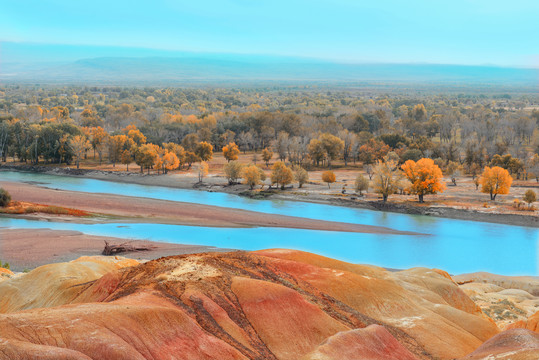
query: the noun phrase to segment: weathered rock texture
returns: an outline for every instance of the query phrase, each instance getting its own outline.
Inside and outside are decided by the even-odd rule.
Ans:
[[[58,263],[46,265],[37,268],[25,275],[0,282],[0,313],[9,313],[27,309],[51,307],[69,303],[81,289],[81,285],[98,279],[107,273],[128,266],[138,265],[138,261],[121,257],[83,257],[67,263]]]
[[[529,330],[521,329],[514,329],[505,331],[488,340],[475,351],[460,360],[535,360],[539,359],[539,334],[533,332]]]
[[[256,252],[209,253],[162,258],[132,267],[115,270],[94,281],[76,286],[76,294],[57,286],[54,272],[40,287],[42,293],[48,291],[60,293],[61,301],[43,301],[44,306],[65,304],[57,307],[35,309],[0,315],[0,359],[25,359],[40,351],[51,358],[80,359],[281,359],[285,360],[310,359],[361,359],[363,352],[366,359],[394,359],[393,354],[401,354],[399,359],[451,359],[467,355],[498,332],[498,328],[443,271],[416,269],[393,273],[377,267],[350,264],[299,251],[267,250]]]
[[[506,329],[518,327],[526,327],[525,323],[539,308],[539,280],[534,277],[516,277],[502,276],[485,273],[472,274],[455,276],[454,278],[462,283],[460,287],[482,310],[484,313],[495,321],[500,329]]]

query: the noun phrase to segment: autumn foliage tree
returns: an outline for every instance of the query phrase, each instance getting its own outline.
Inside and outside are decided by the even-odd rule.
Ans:
[[[133,160],[133,158],[131,150],[127,149],[124,149],[120,157],[120,160],[122,164],[126,165],[126,171],[129,171],[129,165]]]
[[[263,182],[262,175],[263,175],[265,180],[265,175],[263,171],[258,166],[254,165],[248,165],[250,166],[245,166],[242,170],[242,178],[244,179],[244,183],[248,185],[249,185],[251,190],[257,185],[261,183],[262,180]]]
[[[406,177],[410,182],[411,184],[409,188],[410,193],[418,195],[419,201],[420,203],[424,202],[424,195],[437,193],[445,191],[445,185],[442,180],[442,170],[436,165],[435,165],[433,160],[429,158],[422,158],[416,162],[409,160],[404,163],[401,167]]]
[[[85,153],[90,149],[90,143],[86,138],[86,137],[82,135],[79,135],[72,137],[69,142],[69,146],[70,146],[75,156],[77,169],[79,169],[80,161],[80,160]]]
[[[497,166],[491,167],[485,167],[483,172],[479,180],[481,187],[481,192],[490,194],[490,199],[494,201],[498,194],[508,194],[511,185],[513,180],[509,174],[508,170],[502,168]]]
[[[264,161],[267,167],[269,166],[269,162],[272,158],[273,157],[273,153],[270,149],[266,148],[265,147],[262,151],[262,158]]]
[[[328,188],[330,188],[330,184],[335,182],[336,181],[336,177],[333,171],[327,170],[329,171],[324,171],[322,174],[322,180],[328,184]]]
[[[206,161],[201,161],[197,169],[199,182],[202,183],[203,178],[207,175],[209,171],[209,167]]]
[[[402,173],[397,167],[397,163],[390,160],[386,161],[378,160],[373,168],[373,179],[374,191],[379,194],[383,196],[383,202],[386,202],[389,196],[397,192],[399,188],[399,184],[402,180]]]
[[[293,168],[295,181],[296,180],[298,183],[298,187],[300,188],[308,181],[309,177],[308,173],[305,169],[298,165]]]
[[[178,168],[180,164],[180,162],[178,158],[174,152],[169,151],[165,151],[165,152],[162,159],[162,164],[164,171],[165,175],[168,171]]]
[[[230,185],[237,183],[238,179],[241,178],[243,165],[241,164],[237,161],[232,161],[227,163],[224,167],[224,171],[225,175],[227,178]]]
[[[205,141],[201,141],[196,147],[195,150],[195,154],[199,157],[201,161],[210,161],[213,155],[213,146],[209,143]]]
[[[271,180],[272,184],[277,184],[281,186],[281,190],[284,190],[286,185],[291,183],[294,178],[292,170],[286,166],[282,161],[278,161],[272,166]]]
[[[237,145],[233,142],[231,142],[222,148],[223,155],[228,162],[232,160],[237,160],[239,155],[240,151]]]
[[[112,161],[113,167],[115,167],[115,163],[119,162],[124,146],[128,138],[126,135],[116,135],[108,138],[108,143],[109,159],[111,163]]]
[[[364,176],[360,174],[361,175],[358,175],[355,181],[355,187],[356,193],[357,191],[361,197],[363,192],[363,191],[367,191],[369,187],[369,180]]]

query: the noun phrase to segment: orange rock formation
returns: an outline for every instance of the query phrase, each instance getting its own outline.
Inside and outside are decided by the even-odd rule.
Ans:
[[[112,271],[97,280],[67,288],[57,287],[54,272],[35,292],[45,293],[49,287],[53,293],[61,294],[61,301],[43,301],[40,305],[55,307],[35,309],[0,315],[0,359],[23,359],[41,351],[52,359],[290,359],[353,359],[364,353],[366,359],[451,359],[469,354],[498,332],[497,328],[444,272],[427,269],[415,269],[393,273],[377,267],[350,264],[299,251],[279,250],[267,250],[256,252],[207,253],[163,258],[135,266]]]

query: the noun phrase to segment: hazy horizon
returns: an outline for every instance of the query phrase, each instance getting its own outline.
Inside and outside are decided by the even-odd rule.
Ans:
[[[10,62],[10,44],[52,47],[58,51],[55,56],[75,60],[66,48],[91,47],[98,50],[99,56],[114,57],[135,52],[170,55],[177,53],[223,54],[257,56],[291,57],[349,64],[436,64],[539,68],[539,22],[537,18],[539,2],[518,0],[509,3],[483,0],[458,0],[447,4],[423,0],[405,3],[395,0],[385,0],[371,3],[346,0],[338,0],[333,2],[300,0],[288,3],[280,0],[269,2],[252,2],[244,0],[205,0],[194,3],[163,0],[147,3],[93,1],[91,6],[63,0],[44,1],[5,2],[0,17],[1,62]]]

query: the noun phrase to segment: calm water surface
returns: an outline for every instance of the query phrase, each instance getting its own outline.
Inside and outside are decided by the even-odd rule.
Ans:
[[[416,266],[437,267],[455,273],[482,271],[511,275],[539,275],[539,229],[535,228],[391,213],[293,201],[255,200],[223,193],[117,183],[97,180],[18,172],[0,172],[0,181],[14,181],[37,182],[42,186],[66,190],[125,195],[237,208],[268,213],[381,226],[430,234],[429,236],[381,235],[274,228],[227,229],[155,224],[98,224],[94,225],[62,223],[0,218],[0,226],[18,228],[45,228],[75,230],[90,234],[190,244],[198,244],[229,248],[252,250],[268,248],[290,248],[308,251],[351,262],[365,263],[394,268],[407,268]]]

